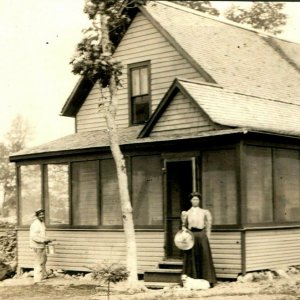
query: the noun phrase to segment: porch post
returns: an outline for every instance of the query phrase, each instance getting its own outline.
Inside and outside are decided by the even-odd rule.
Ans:
[[[238,223],[241,229],[241,269],[243,276],[246,272],[246,231],[243,231],[244,225],[247,221],[247,210],[245,182],[246,178],[246,157],[244,141],[240,140],[237,146],[237,187],[238,209]]]

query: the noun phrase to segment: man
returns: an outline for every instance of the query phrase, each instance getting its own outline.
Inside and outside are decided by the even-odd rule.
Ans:
[[[41,282],[42,280],[47,278],[46,265],[47,260],[46,247],[47,244],[52,241],[46,237],[46,230],[44,221],[45,219],[45,209],[38,209],[35,213],[37,219],[31,224],[30,229],[30,246],[33,250],[35,259],[34,268],[34,283]]]

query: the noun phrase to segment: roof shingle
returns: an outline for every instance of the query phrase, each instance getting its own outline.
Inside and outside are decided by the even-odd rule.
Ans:
[[[182,8],[167,1],[152,1],[144,8],[171,37],[209,74],[212,76],[217,83],[224,87],[229,88],[241,93],[293,103],[300,103],[300,72],[293,68],[265,39],[260,33],[222,22],[213,18],[189,9]],[[277,41],[285,52],[299,62],[300,45],[293,43],[285,42],[275,38],[267,37]]]
[[[242,94],[237,93],[233,91],[199,83],[179,79],[179,83],[184,89],[198,104],[215,123],[227,126],[234,127],[249,128],[249,129],[288,135],[300,136],[300,105],[287,103],[280,101]]]

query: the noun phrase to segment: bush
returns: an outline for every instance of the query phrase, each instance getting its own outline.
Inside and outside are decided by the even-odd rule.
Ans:
[[[102,281],[107,284],[107,294],[109,300],[110,290],[110,283],[114,283],[114,284],[119,282],[124,281],[128,278],[129,274],[125,266],[119,263],[112,263],[104,261],[102,264],[95,265],[95,266],[91,268],[92,275],[95,280],[97,280]]]
[[[0,220],[0,249],[1,257],[4,262],[10,262],[16,260],[17,246],[17,235],[16,231],[15,224],[10,223],[6,222],[1,222]]]

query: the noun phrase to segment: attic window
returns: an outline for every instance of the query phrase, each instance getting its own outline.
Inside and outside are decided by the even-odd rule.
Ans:
[[[144,62],[128,65],[129,85],[130,110],[130,120],[132,125],[145,123],[148,119],[150,115],[150,61],[146,61],[148,62]]]

